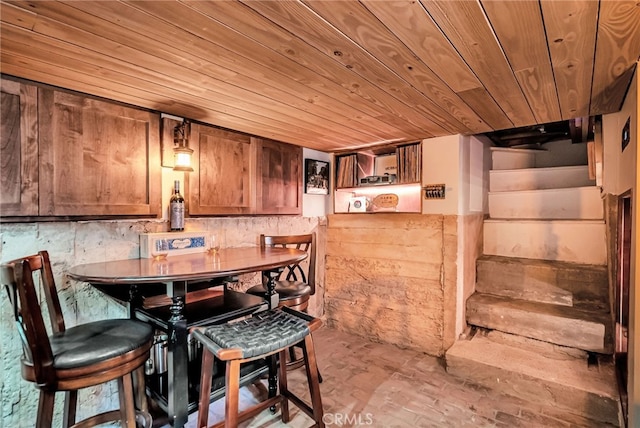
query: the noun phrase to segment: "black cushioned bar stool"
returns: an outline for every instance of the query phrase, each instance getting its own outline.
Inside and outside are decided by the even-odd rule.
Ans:
[[[239,422],[255,416],[265,409],[280,402],[282,422],[289,422],[290,418],[288,404],[289,400],[313,419],[316,427],[324,427],[322,404],[318,379],[318,372],[313,341],[311,333],[320,326],[321,320],[288,308],[283,308],[256,314],[251,318],[236,322],[194,329],[193,336],[203,344],[202,365],[197,427],[208,427],[208,418],[212,372],[215,358],[224,361],[226,366],[225,383],[225,420],[211,426],[216,427],[235,428]],[[239,385],[240,364],[278,354],[279,362],[285,362],[288,348],[299,343],[304,353],[306,371],[312,406],[310,406],[288,389],[286,364],[279,364],[279,390],[278,394],[239,413]]]
[[[42,250],[38,254],[4,263],[0,268],[0,283],[6,288],[23,345],[23,356],[21,362],[22,377],[36,386],[40,392],[35,428],[52,427],[55,393],[59,391],[65,391],[63,427],[89,427],[118,419],[123,427],[136,428],[136,416],[132,374],[137,371],[137,380],[143,379],[141,368],[149,356],[153,335],[153,328],[145,323],[130,319],[114,319],[97,321],[66,328],[47,252]],[[102,384],[117,379],[119,393],[120,409],[99,414],[76,423],[77,390]],[[51,336],[47,332],[34,281],[39,278],[42,283],[50,322]],[[151,425],[147,414],[143,415],[142,422]],[[144,384],[137,386],[144,391]]]

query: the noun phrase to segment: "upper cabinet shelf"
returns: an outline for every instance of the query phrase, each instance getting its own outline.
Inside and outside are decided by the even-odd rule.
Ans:
[[[349,153],[336,155],[336,170],[335,185],[336,189],[385,184],[400,184],[419,183],[421,179],[421,147],[420,142],[416,143],[400,145],[393,147],[381,154],[376,154],[364,152]]]

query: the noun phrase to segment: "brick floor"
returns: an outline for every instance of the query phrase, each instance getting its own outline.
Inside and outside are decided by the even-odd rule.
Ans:
[[[321,385],[325,422],[330,427],[452,427],[545,427],[602,427],[602,425],[553,408],[549,409],[511,397],[495,394],[485,388],[469,384],[448,374],[441,359],[410,350],[403,350],[391,345],[374,343],[324,326],[314,334],[318,362],[324,381]],[[279,413],[271,414],[268,410],[239,426],[246,428],[309,427],[313,422],[294,405],[290,405],[291,423],[284,425],[279,418]],[[241,389],[241,409],[266,396],[266,387],[259,385]],[[304,369],[289,372],[289,388],[307,398]],[[209,425],[222,420],[224,413],[224,399],[211,403]],[[195,427],[196,414],[191,414],[187,427]]]

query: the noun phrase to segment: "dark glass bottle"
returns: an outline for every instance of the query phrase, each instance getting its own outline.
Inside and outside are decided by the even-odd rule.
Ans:
[[[185,205],[184,197],[180,193],[180,181],[177,179],[174,183],[174,190],[170,200],[170,231],[184,231]]]

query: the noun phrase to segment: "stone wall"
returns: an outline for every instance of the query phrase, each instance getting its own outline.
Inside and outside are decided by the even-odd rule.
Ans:
[[[364,337],[440,356],[455,339],[457,268],[457,216],[410,214],[347,214],[329,216],[327,228],[325,308],[328,325]]]
[[[111,221],[56,222],[7,224],[0,225],[0,263],[45,249],[49,251],[67,327],[94,320],[127,316],[125,308],[87,284],[70,280],[64,273],[66,269],[77,264],[139,257],[139,233],[167,231],[167,223],[162,221],[117,220]],[[186,231],[225,229],[227,246],[243,246],[258,245],[259,233],[276,234],[308,233],[315,230],[318,234],[317,279],[317,290],[310,303],[309,312],[317,316],[323,316],[325,224],[324,218],[312,217],[277,216],[273,217],[260,217],[187,219]],[[34,425],[37,406],[38,392],[34,385],[23,380],[20,375],[21,342],[18,338],[6,292],[2,290],[0,294],[0,397],[0,427],[29,427]],[[109,385],[83,390],[79,396],[79,417],[117,407],[117,385],[112,381]],[[260,282],[260,275],[246,275],[240,278],[239,288],[245,289]],[[63,394],[57,394],[54,426],[62,426],[61,417]]]

